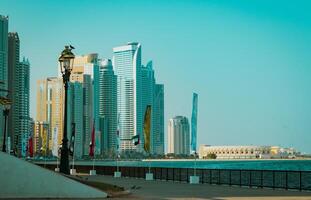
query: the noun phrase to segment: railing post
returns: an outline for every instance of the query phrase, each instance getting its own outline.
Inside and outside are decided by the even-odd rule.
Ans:
[[[188,167],[186,171],[187,178],[187,182],[189,182],[188,179],[189,179],[188,174]]]
[[[261,188],[263,188],[263,170],[261,170]]]
[[[286,185],[285,189],[288,190],[288,171],[285,171],[286,175]]]
[[[299,175],[300,173],[299,178],[300,176],[299,180],[300,178],[299,185],[299,189],[301,192],[302,188],[302,172],[300,170]]]
[[[175,179],[175,171],[173,167],[173,183]]]
[[[220,176],[220,169],[218,169],[218,185],[220,185],[220,179],[221,181]]]
[[[162,181],[163,171],[163,167],[161,167],[161,178],[160,178]]]
[[[201,173],[202,185],[204,182],[204,169],[201,169]]]
[[[275,171],[273,171],[273,189],[275,189]]]
[[[168,181],[169,180],[168,173],[169,168],[166,168],[166,180]]]
[[[242,185],[242,170],[239,170],[240,174],[239,172],[240,179],[239,177],[240,184],[240,188]]]
[[[181,172],[182,168],[179,168],[179,180],[181,183]]]
[[[229,170],[229,184],[231,187],[231,177],[232,173],[231,175],[232,171],[233,170]]]
[[[212,170],[210,168],[210,184],[212,184]]]
[[[249,170],[249,185],[250,189],[252,186],[251,182],[252,184],[252,173],[251,172],[253,171]]]

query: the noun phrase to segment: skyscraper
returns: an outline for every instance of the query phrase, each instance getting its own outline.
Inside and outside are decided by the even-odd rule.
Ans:
[[[100,62],[94,75],[94,87],[97,94],[95,98],[97,98],[96,105],[97,106],[93,105],[98,109],[98,113],[96,118],[98,118],[99,128],[101,135],[100,139],[101,153],[111,151],[115,151],[116,149],[117,120],[117,78],[113,70],[112,63],[110,59],[104,59],[100,61]]]
[[[7,17],[0,15],[0,83],[0,89],[7,90],[8,88],[8,17]],[[0,143],[2,146],[3,142],[3,137],[4,121],[3,110],[3,106],[0,106]],[[2,91],[0,91],[0,96],[6,96],[8,92]]]
[[[190,137],[189,126],[189,122],[187,118],[183,116],[177,116],[169,120],[168,129],[168,153],[179,154],[184,154],[188,155],[190,152]]]
[[[156,154],[164,154],[164,85],[162,84],[155,84],[154,92],[153,121],[153,152]]]
[[[83,106],[81,106],[83,103],[83,90],[82,83],[75,81],[76,82],[72,82],[69,84],[68,101],[68,115],[69,113],[68,120],[68,136],[70,137],[74,131],[74,156],[76,158],[82,158],[83,154]],[[74,128],[74,130],[71,128],[75,127]],[[73,127],[72,125],[73,123],[74,125]]]
[[[98,61],[98,55],[99,54],[95,53],[88,54],[75,57],[73,65],[73,69],[71,73],[70,80],[72,82],[78,82],[82,83],[83,91],[83,131],[82,135],[83,147],[83,155],[88,155],[89,145],[90,141],[90,137],[92,129],[94,116],[97,111],[94,106],[95,102],[98,101],[95,95],[98,95],[95,93],[93,93],[94,88],[93,81],[94,71]],[[95,123],[96,127],[96,131],[98,131],[99,127],[98,123]],[[72,126],[67,126],[70,127]]]
[[[197,149],[197,123],[198,105],[198,95],[197,93],[193,93],[193,105],[192,110],[191,127],[191,153],[196,153]]]
[[[155,118],[154,105],[154,91],[155,83],[154,72],[153,68],[152,61],[149,61],[146,66],[142,66],[141,78],[142,92],[141,91],[142,97],[142,112],[145,113],[148,105],[152,106],[151,107],[151,117],[150,142],[150,153],[154,153],[154,122]],[[144,136],[141,139],[141,143],[144,144],[145,140]]]
[[[44,122],[49,124],[49,132],[54,133],[54,130],[57,130],[57,137],[58,145],[62,144],[63,124],[64,93],[63,80],[57,77],[50,77],[45,79],[37,81],[37,113],[36,120],[39,121]],[[49,148],[52,149],[53,142],[54,138],[54,134],[50,134],[49,135]]]
[[[131,140],[133,136],[138,135],[141,139],[143,135],[142,130],[142,120],[143,116],[141,92],[142,92],[141,77],[141,44],[133,42],[126,45],[118,47],[113,48],[113,66],[117,76],[117,99],[118,112],[120,124],[120,150],[134,150],[143,151],[143,145],[142,143],[135,147]]]
[[[83,126],[83,141],[84,145],[83,152],[84,156],[89,154],[89,146],[91,137],[91,133],[93,125],[94,119],[94,114],[95,110],[93,109],[94,105],[95,98],[93,98],[93,82],[90,74],[84,74],[83,77]]]
[[[28,141],[29,133],[29,125],[30,121],[29,112],[29,86],[30,66],[29,61],[24,58],[22,62],[20,62],[20,43],[18,35],[16,32],[8,34],[8,78],[9,98],[12,102],[11,109],[9,113],[9,118],[8,131],[10,134],[12,149],[16,150],[18,155],[25,157],[25,145],[22,145],[25,140]]]

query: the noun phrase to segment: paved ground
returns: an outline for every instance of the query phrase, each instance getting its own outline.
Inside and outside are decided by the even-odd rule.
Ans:
[[[214,200],[233,199],[279,199],[293,200],[300,199],[311,200],[311,192],[290,191],[282,190],[275,190],[264,188],[248,188],[232,186],[224,186],[204,184],[195,185],[191,185],[186,183],[182,183],[169,181],[146,181],[142,179],[128,178],[114,178],[111,176],[103,176],[100,175],[96,176],[86,176],[89,180],[102,182],[117,185],[123,187],[128,190],[133,194],[125,196],[114,198],[117,199],[187,199],[210,199]]]

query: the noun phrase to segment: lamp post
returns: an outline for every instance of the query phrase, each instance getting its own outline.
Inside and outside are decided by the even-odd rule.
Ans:
[[[69,161],[69,151],[68,147],[67,128],[67,100],[68,86],[70,79],[70,75],[73,67],[73,63],[75,56],[72,52],[73,47],[71,45],[69,46],[65,46],[65,48],[62,52],[60,57],[59,58],[60,68],[62,75],[64,86],[65,91],[64,112],[64,120],[62,146],[61,151],[60,168],[60,172],[66,174],[70,174]]]
[[[9,114],[10,106],[11,106],[10,102],[5,103],[7,104],[3,104],[4,106],[3,113],[4,119],[5,117],[4,123],[3,138],[3,142],[2,151],[5,152],[6,152],[6,143],[7,137],[6,135],[7,129],[6,125],[7,127],[7,118]]]

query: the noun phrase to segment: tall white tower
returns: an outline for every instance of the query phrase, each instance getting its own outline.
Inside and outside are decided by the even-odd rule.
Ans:
[[[133,145],[131,140],[133,136],[137,135],[141,138],[143,137],[142,122],[143,115],[142,104],[141,92],[142,88],[141,83],[141,45],[135,42],[131,42],[126,45],[113,48],[113,66],[117,76],[117,100],[119,120],[120,150],[136,150],[142,151],[144,146],[140,143],[137,147]]]

